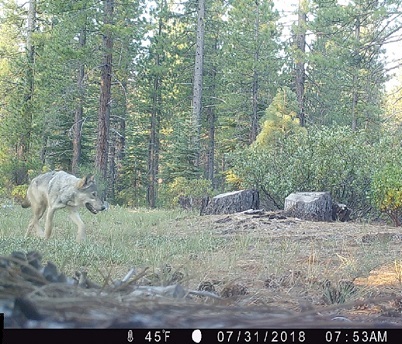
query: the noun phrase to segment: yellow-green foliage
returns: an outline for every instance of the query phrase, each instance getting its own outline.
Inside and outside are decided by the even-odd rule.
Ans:
[[[386,165],[374,175],[372,182],[372,202],[380,211],[388,214],[396,226],[400,226],[400,216],[402,212],[402,170],[401,166],[388,164]]]
[[[398,82],[396,86],[388,92],[386,99],[385,108],[386,113],[384,118],[391,119],[386,121],[385,125],[392,128],[398,129],[400,130],[402,122],[402,70],[400,70],[398,78]]]
[[[190,197],[194,199],[200,199],[206,196],[211,196],[213,193],[211,182],[207,180],[202,178],[196,179],[188,179],[184,177],[177,177],[163,189],[160,192],[161,199],[164,200],[164,206],[173,207],[177,206],[180,198],[183,197]]]
[[[284,87],[279,89],[276,95],[266,111],[266,114],[261,118],[262,127],[261,131],[257,137],[256,144],[263,146],[271,145],[276,142],[278,138],[297,132],[305,130],[300,125],[299,119],[297,116],[298,103],[297,102],[296,96],[288,87]]]
[[[24,184],[25,185],[19,185],[14,187],[11,193],[12,197],[17,201],[23,201],[26,196],[28,185]]]
[[[228,184],[232,186],[233,189],[237,190],[242,188],[243,179],[238,175],[231,169],[231,170],[226,171],[225,175],[225,179]]]

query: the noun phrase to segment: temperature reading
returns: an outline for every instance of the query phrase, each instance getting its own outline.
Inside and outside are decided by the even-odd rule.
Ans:
[[[144,339],[150,343],[154,342],[157,343],[162,342],[166,343],[168,339],[170,336],[170,331],[166,330],[157,330],[153,331],[148,331]]]

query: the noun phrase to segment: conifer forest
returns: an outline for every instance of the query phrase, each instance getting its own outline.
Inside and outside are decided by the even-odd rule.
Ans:
[[[60,169],[80,176],[91,173],[95,174],[104,198],[113,204],[137,207],[176,207],[180,196],[195,199],[231,190],[257,189],[265,207],[282,208],[285,196],[298,191],[330,191],[334,199],[351,207],[355,217],[368,216],[376,212],[398,213],[402,208],[402,0],[73,0],[0,0],[0,198],[22,198],[30,179],[45,170]]]

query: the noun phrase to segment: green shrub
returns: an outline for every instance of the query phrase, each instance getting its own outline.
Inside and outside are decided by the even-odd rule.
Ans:
[[[182,177],[177,177],[170,183],[160,189],[159,198],[163,206],[171,208],[177,207],[182,199],[186,199],[191,203],[191,207],[197,208],[200,206],[202,198],[206,196],[211,196],[213,192],[212,186],[210,181],[202,178],[198,179],[189,179]]]
[[[369,197],[371,178],[376,168],[374,151],[375,147],[366,133],[362,131],[355,132],[345,127],[335,128],[310,128],[308,132],[300,131],[289,135],[277,136],[275,143],[264,145],[253,145],[244,151],[238,153],[232,157],[232,172],[242,183],[242,187],[247,188],[251,187],[260,190],[262,197],[265,197],[278,208],[282,208],[286,196],[293,192],[314,191],[329,191],[335,201],[345,203],[357,213],[362,214],[368,212],[371,207]]]
[[[387,164],[382,168],[373,176],[371,190],[371,199],[374,206],[382,212],[388,214],[396,227],[400,225],[400,217],[402,213],[402,166],[394,164]]]

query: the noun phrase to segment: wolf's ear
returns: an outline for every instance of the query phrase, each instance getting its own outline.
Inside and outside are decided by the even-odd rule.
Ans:
[[[77,187],[80,189],[86,188],[94,182],[94,176],[90,174],[85,177],[84,177],[78,181]]]
[[[95,178],[94,175],[90,174],[89,173],[86,177],[86,185],[88,185],[95,182]]]

